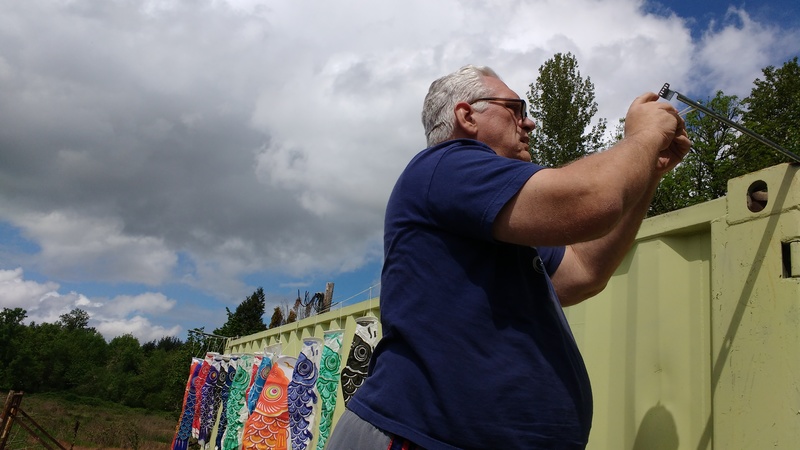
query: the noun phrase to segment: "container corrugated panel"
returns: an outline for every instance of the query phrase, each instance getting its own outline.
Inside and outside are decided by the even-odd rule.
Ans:
[[[646,220],[629,255],[601,294],[566,311],[590,373],[595,398],[594,421],[588,449],[800,449],[800,274],[792,272],[795,242],[800,241],[800,177],[797,166],[779,165],[729,181],[727,197]]]

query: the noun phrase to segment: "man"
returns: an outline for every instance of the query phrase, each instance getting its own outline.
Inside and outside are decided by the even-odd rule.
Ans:
[[[422,116],[429,147],[413,159],[398,180],[387,207],[385,226],[385,260],[382,274],[381,315],[384,335],[373,354],[369,378],[352,398],[329,443],[328,450],[407,448],[444,449],[582,449],[587,444],[592,414],[591,392],[585,367],[561,309],[595,295],[602,290],[632,244],[660,178],[679,163],[691,147],[682,120],[675,109],[650,92],[634,100],[626,116],[625,137],[613,147],[560,168],[543,168],[529,162],[528,135],[534,128],[523,101],[489,68],[469,66],[433,82],[426,97]]]

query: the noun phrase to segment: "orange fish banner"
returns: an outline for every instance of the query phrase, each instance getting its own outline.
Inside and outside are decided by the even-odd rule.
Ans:
[[[289,424],[288,387],[298,358],[283,356],[277,358],[271,368],[255,408],[246,421],[242,441],[242,448],[264,450],[289,450]]]

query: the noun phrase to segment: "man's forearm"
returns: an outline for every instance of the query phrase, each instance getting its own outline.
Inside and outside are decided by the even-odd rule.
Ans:
[[[572,286],[573,291],[560,293],[566,305],[578,303],[602,291],[608,281],[631,248],[658,185],[658,180],[652,182],[640,199],[627,210],[612,231],[600,238],[590,241],[570,245],[570,250],[585,277],[583,285]]]

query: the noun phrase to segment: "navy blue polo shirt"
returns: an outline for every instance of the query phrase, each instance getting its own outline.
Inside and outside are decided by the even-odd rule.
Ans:
[[[488,449],[585,448],[591,423],[592,403],[588,375],[549,278],[563,259],[564,247],[534,248],[498,242],[492,238],[492,224],[499,211],[541,167],[533,164],[498,156],[487,146],[474,140],[454,140],[423,150],[409,164],[397,182],[387,206],[385,222],[385,260],[382,273],[381,312],[383,335],[373,354],[369,376],[347,407],[371,424],[429,449],[480,448]]]

